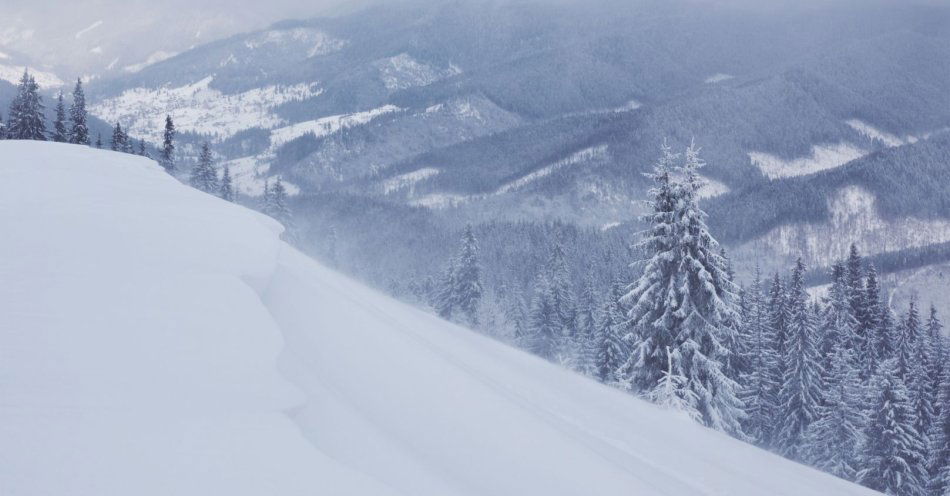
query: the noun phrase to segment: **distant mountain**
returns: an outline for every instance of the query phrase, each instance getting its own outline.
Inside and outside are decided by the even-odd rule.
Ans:
[[[802,222],[827,222],[829,205],[881,205],[898,229],[910,229],[905,216],[920,213],[912,208],[893,210],[903,196],[923,197],[941,169],[921,167],[919,178],[894,188],[864,184],[872,168],[879,179],[890,170],[908,171],[917,149],[929,156],[947,151],[941,132],[950,126],[950,7],[933,2],[775,3],[660,1],[586,3],[478,0],[453,3],[412,3],[364,9],[338,17],[280,22],[268,28],[201,45],[135,72],[90,84],[93,113],[109,122],[120,121],[135,134],[156,141],[166,112],[176,120],[186,142],[211,139],[245,194],[259,194],[265,179],[280,174],[295,192],[346,194],[426,210],[430,215],[449,219],[562,220],[600,228],[632,222],[642,209],[644,178],[664,138],[679,148],[692,140],[703,147],[711,220],[728,243],[738,246]],[[860,228],[852,237],[872,254],[891,250]],[[836,247],[813,257],[818,265],[845,254]],[[950,218],[950,210],[923,207],[938,223]],[[950,241],[941,231],[916,244]],[[776,208],[775,197],[790,200]]]

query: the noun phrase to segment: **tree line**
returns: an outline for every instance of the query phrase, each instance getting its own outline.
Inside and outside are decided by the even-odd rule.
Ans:
[[[629,281],[619,277],[600,295],[589,280],[574,289],[561,245],[555,242],[527,297],[505,288],[498,308],[487,302],[477,240],[470,225],[463,231],[459,251],[427,294],[428,301],[440,315],[495,334],[532,353],[671,409],[683,411],[698,422],[803,463],[891,495],[945,495],[950,488],[950,366],[950,348],[933,305],[924,318],[914,300],[900,317],[885,303],[874,267],[852,246],[848,258],[832,265],[827,293],[813,298],[807,291],[805,266],[800,259],[787,275],[775,273],[765,281],[758,269],[748,287],[737,283],[727,255],[709,232],[698,199],[702,161],[694,145],[678,155],[665,145],[651,175],[650,212],[643,219],[648,226],[631,252],[644,255],[633,263],[637,276]]]

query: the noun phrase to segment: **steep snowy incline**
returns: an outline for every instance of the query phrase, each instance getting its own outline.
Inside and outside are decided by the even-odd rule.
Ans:
[[[177,183],[154,162],[128,155],[63,144],[0,141],[0,352],[0,492],[6,496],[63,495],[244,495],[389,494],[385,488],[326,457],[305,441],[284,411],[304,400],[299,391],[279,375],[276,364],[282,345],[280,333],[256,292],[275,269],[280,225],[256,213],[230,205]]]
[[[279,226],[261,215],[181,186],[146,159],[74,146],[0,141],[0,295],[0,487],[4,495],[336,495],[340,494],[425,496],[476,495],[870,495],[876,493],[759,450],[386,297],[320,265],[279,241]]]

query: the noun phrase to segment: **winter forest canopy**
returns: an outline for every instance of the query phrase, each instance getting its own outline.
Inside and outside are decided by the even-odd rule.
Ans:
[[[58,142],[154,159],[167,174],[201,192],[259,211],[284,225],[282,240],[327,265],[420,308],[746,443],[889,495],[940,496],[950,493],[950,347],[943,323],[950,223],[946,189],[940,186],[950,155],[950,116],[940,72],[948,68],[950,29],[924,17],[950,20],[950,14],[925,2],[896,20],[858,19],[887,32],[884,40],[814,30],[824,53],[811,54],[806,42],[778,41],[785,33],[742,32],[763,48],[726,73],[707,70],[702,54],[725,64],[716,49],[730,50],[722,25],[709,32],[689,19],[675,21],[697,30],[683,42],[697,48],[674,67],[661,58],[682,47],[657,34],[662,49],[635,50],[640,34],[578,42],[576,26],[601,26],[606,34],[627,32],[593,13],[568,26],[539,22],[537,38],[552,45],[560,32],[576,41],[548,52],[531,47],[533,40],[502,31],[460,33],[443,47],[431,44],[446,27],[424,27],[404,45],[429,48],[381,55],[368,42],[355,42],[354,26],[398,26],[424,11],[443,23],[459,14],[442,10],[374,10],[310,24],[303,21],[189,50],[121,76],[42,88],[42,72],[23,69],[0,112],[0,139]],[[493,65],[477,53],[473,39],[498,58],[506,41],[524,53],[520,67]],[[694,64],[711,75],[677,89],[658,76],[628,77],[632,68],[647,67],[676,81],[691,77]],[[560,63],[598,77],[592,82],[550,79],[549,67]],[[524,28],[518,1],[491,11]],[[218,73],[181,82],[176,71],[202,71],[207,57]],[[294,79],[316,67],[340,76],[311,83]],[[549,87],[536,97],[524,88],[527,80]],[[762,12],[734,7],[743,14],[781,24]],[[845,1],[829,15],[833,25],[848,8]],[[394,28],[379,35],[402,41],[405,34]],[[572,8],[563,6],[544,13],[556,19]],[[698,48],[706,34],[722,46]],[[795,62],[776,69],[769,57]]]

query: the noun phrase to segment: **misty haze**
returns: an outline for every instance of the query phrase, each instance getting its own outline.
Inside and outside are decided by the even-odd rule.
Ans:
[[[944,325],[950,306],[950,3],[939,0],[316,0],[168,0],[3,0],[0,14],[0,494],[14,496],[338,496],[846,495],[943,496],[950,494],[950,340]]]

